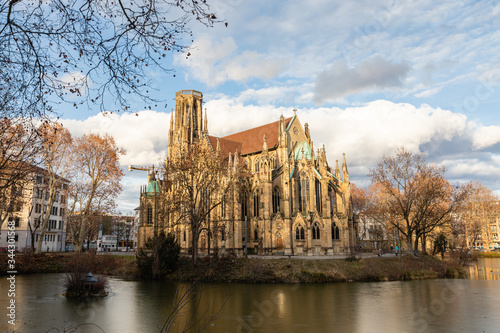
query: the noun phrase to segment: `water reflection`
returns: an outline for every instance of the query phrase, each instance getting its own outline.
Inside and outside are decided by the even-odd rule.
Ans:
[[[496,258],[478,258],[477,262],[471,263],[467,265],[468,271],[468,278],[472,279],[491,280],[500,280],[500,259]]]
[[[207,332],[397,332],[468,332],[477,331],[496,332],[500,326],[500,303],[500,283],[497,274],[488,274],[487,268],[498,272],[500,261],[483,260],[478,262],[477,277],[485,276],[485,280],[432,280],[401,282],[319,284],[315,285],[285,284],[268,285],[228,284],[201,285],[196,301],[185,307],[174,326],[176,332],[206,315],[210,315],[223,307],[219,318],[208,327]],[[167,281],[123,281],[111,278],[111,292],[107,298],[85,301],[62,298],[61,274],[18,275],[16,285],[17,322],[15,328],[20,332],[63,332],[66,328],[85,323],[90,325],[80,326],[78,332],[159,332],[171,311],[177,288],[188,288],[189,284],[178,284]],[[0,308],[5,309],[9,300],[5,292],[0,294]],[[4,277],[0,282],[0,290],[7,290],[8,282]],[[0,325],[0,331],[6,328],[4,320]]]

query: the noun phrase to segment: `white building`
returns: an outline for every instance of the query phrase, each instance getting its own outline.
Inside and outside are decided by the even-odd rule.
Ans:
[[[46,177],[46,171],[40,168],[35,168],[30,180],[24,183],[24,187],[16,189],[16,195],[22,198],[9,214],[7,221],[4,222],[0,231],[0,247],[8,247],[8,239],[7,234],[9,221],[14,222],[15,228],[15,243],[16,249],[22,252],[31,248],[31,234],[34,233],[34,246],[36,247],[40,233],[40,229],[39,225],[43,214],[47,211],[47,206],[49,197],[48,184]],[[54,204],[50,212],[51,213],[42,245],[42,252],[65,251],[66,230],[67,198],[67,192],[69,181],[64,180],[63,184],[57,192]]]

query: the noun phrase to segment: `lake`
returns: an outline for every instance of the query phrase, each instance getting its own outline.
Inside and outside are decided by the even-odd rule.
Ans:
[[[214,284],[197,286],[198,296],[184,307],[172,332],[181,332],[191,318],[199,319],[202,314],[209,315],[220,310],[219,317],[207,326],[206,332],[436,332],[500,332],[500,259],[482,259],[468,269],[472,280],[448,279],[362,283],[310,284]],[[84,301],[62,298],[64,274],[38,274],[34,275],[17,275],[16,280],[16,326],[9,325],[7,315],[9,281],[5,277],[0,280],[0,306],[4,312],[0,328],[6,332],[16,329],[20,332],[159,332],[171,311],[176,290],[181,291],[191,285],[162,281],[125,281],[118,279],[110,279],[110,293],[108,297]],[[199,327],[204,321],[196,323],[194,327]]]

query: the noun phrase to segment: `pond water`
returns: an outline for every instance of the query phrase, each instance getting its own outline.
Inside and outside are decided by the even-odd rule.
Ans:
[[[261,284],[216,284],[197,286],[200,292],[196,299],[185,306],[174,325],[172,332],[181,332],[192,317],[199,319],[203,314],[207,316],[220,310],[219,317],[207,326],[207,332],[425,332],[500,332],[500,282],[497,274],[500,270],[500,259],[481,259],[469,271],[475,279],[443,279],[399,282],[316,284]],[[40,274],[36,275],[17,275],[16,280],[16,326],[9,325],[7,314],[9,281],[5,277],[0,280],[0,307],[3,313],[0,325],[0,331],[38,332],[159,332],[171,312],[176,290],[180,293],[190,285],[163,281],[126,281],[110,278],[110,293],[108,297],[86,301],[69,299],[61,296],[64,274]]]

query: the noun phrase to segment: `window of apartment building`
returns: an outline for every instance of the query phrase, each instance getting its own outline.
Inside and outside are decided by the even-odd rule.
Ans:
[[[59,216],[64,216],[64,208],[60,208],[59,211]]]
[[[45,200],[48,200],[49,198],[49,192],[47,189],[45,192]]]
[[[62,230],[63,228],[63,221],[61,220],[60,219],[58,229]]]
[[[58,212],[58,207],[53,206],[51,211],[51,215],[57,216]]]
[[[41,204],[37,204],[39,203],[35,204],[35,213],[41,213]]]
[[[60,196],[59,190],[58,192],[57,190],[55,198],[55,202],[59,202]]]
[[[18,236],[17,232],[14,236],[14,241],[17,242],[18,240]],[[7,233],[6,240],[8,242],[10,237]]]
[[[61,195],[60,198],[60,202],[64,204],[65,202],[66,204],[65,200],[66,202],[66,197],[63,195]]]
[[[43,208],[43,213],[45,214],[47,211],[47,205],[44,205]]]

